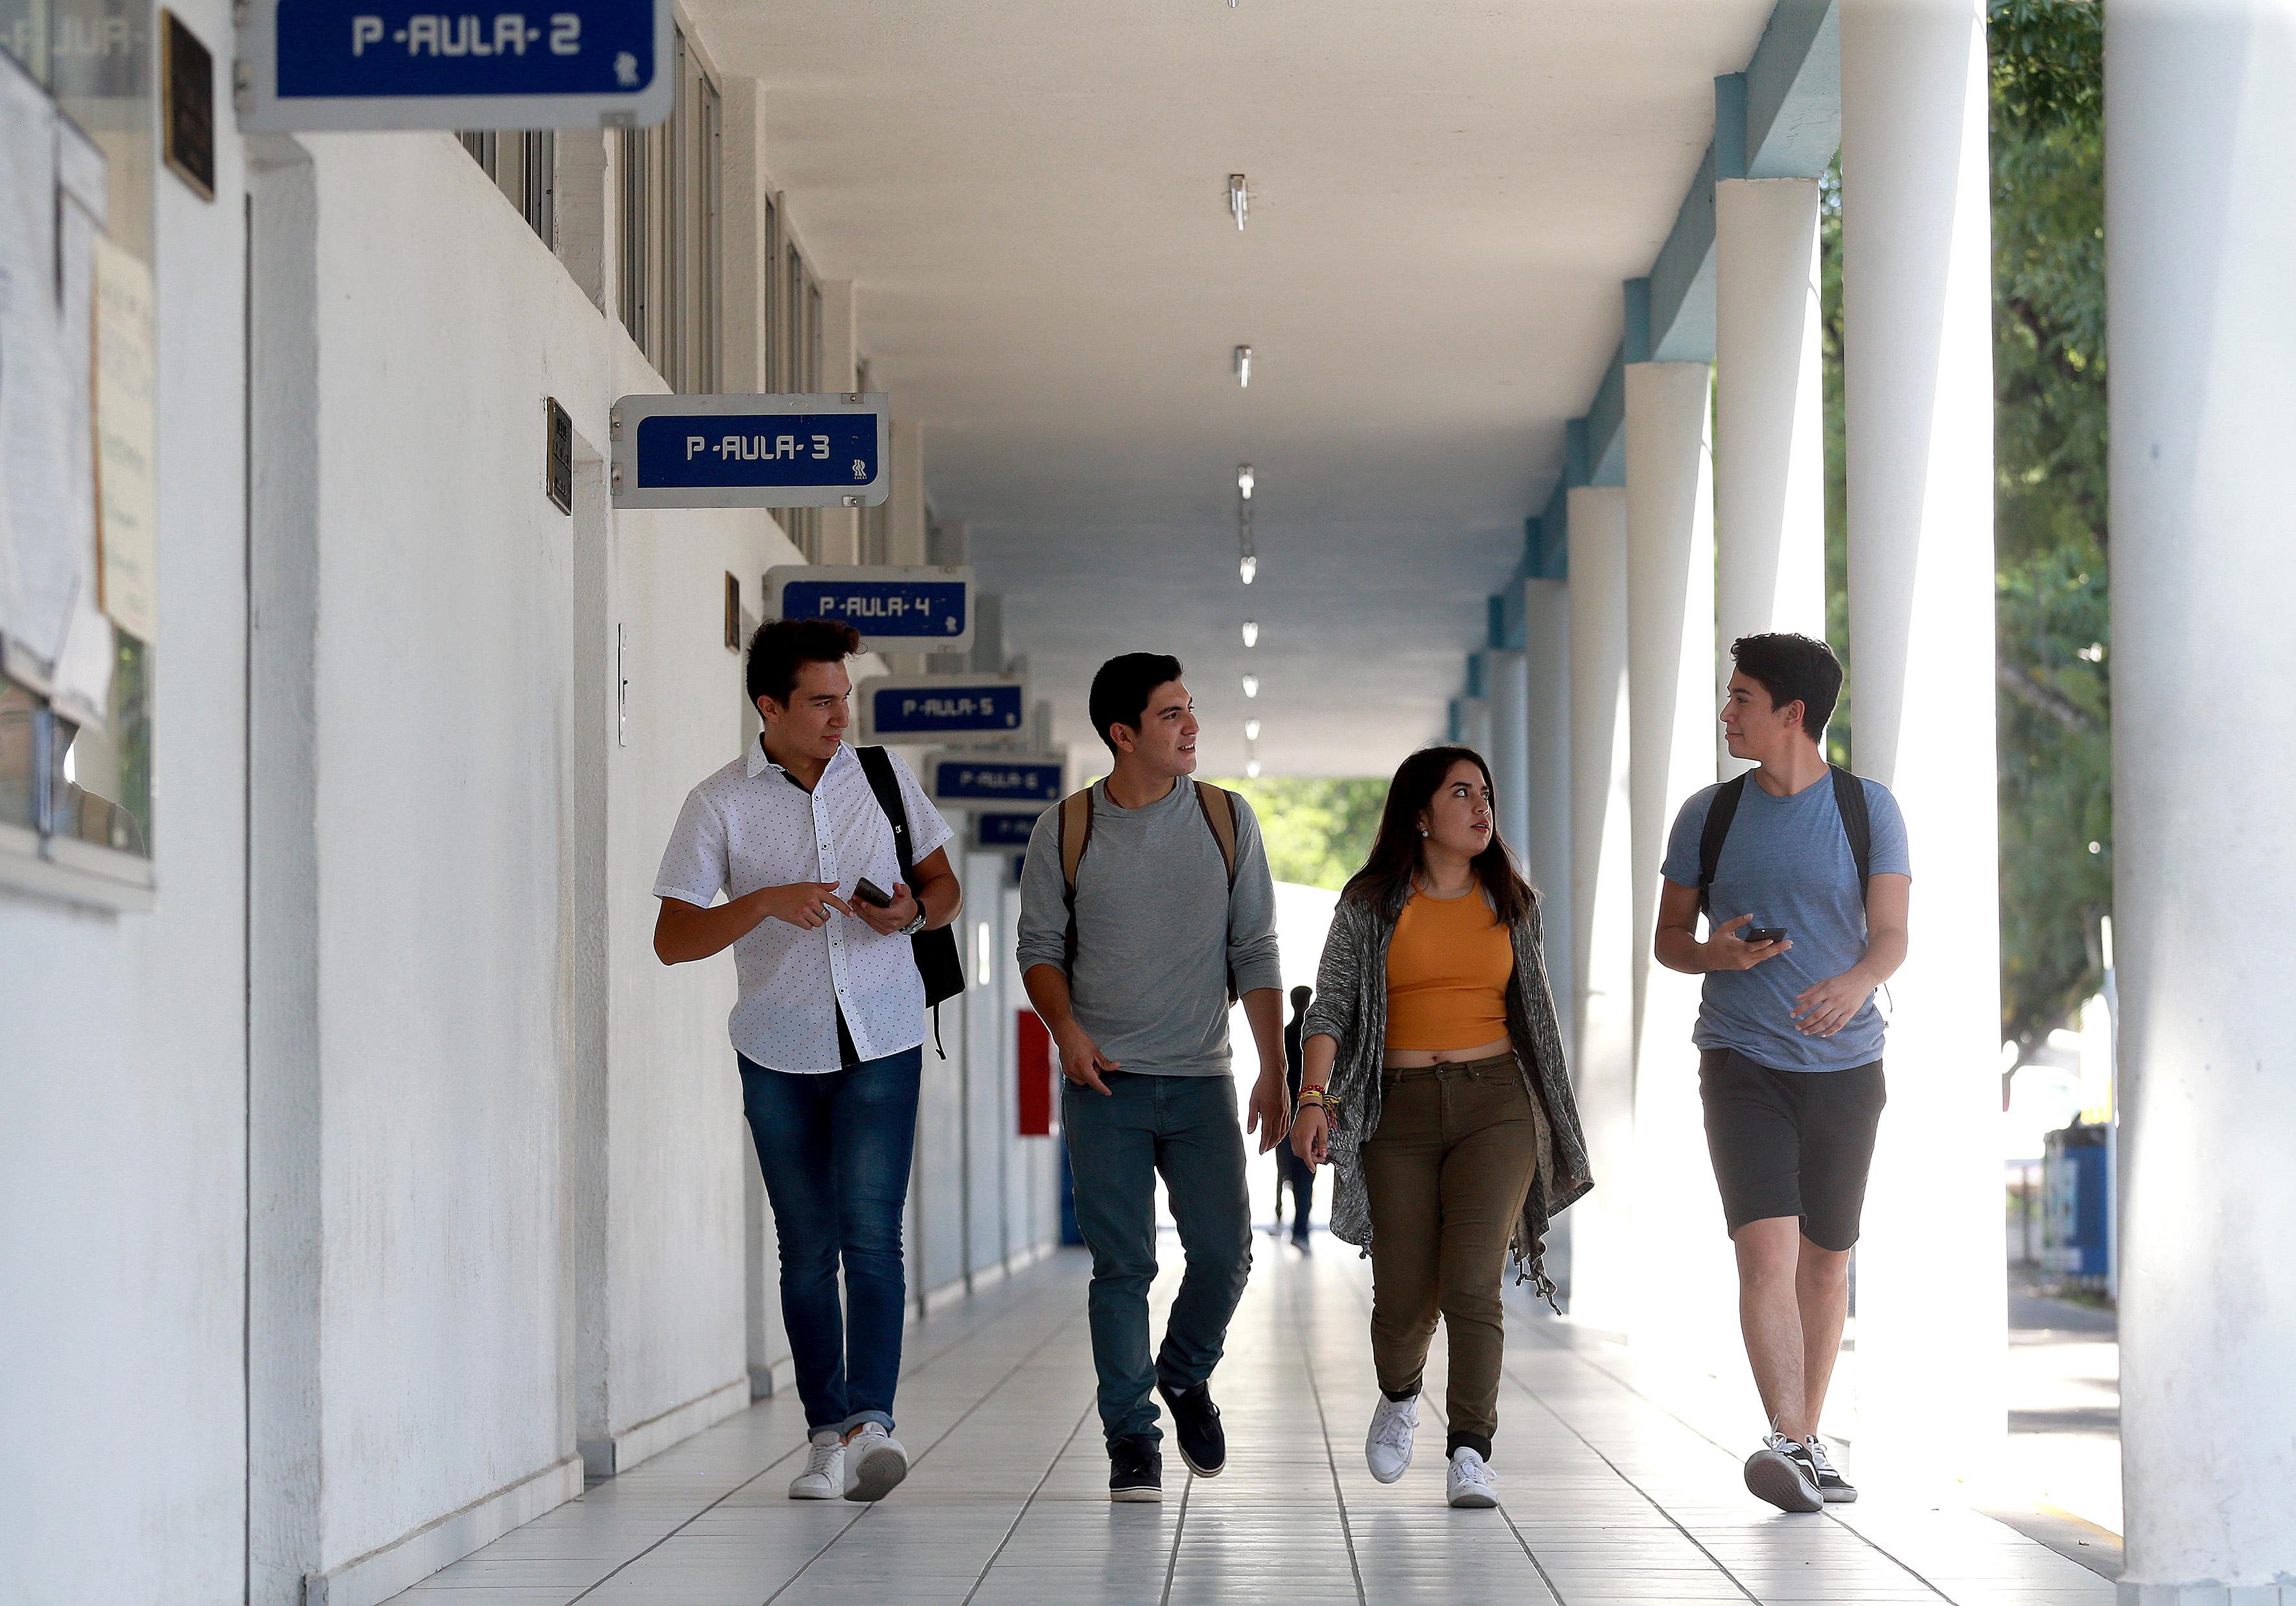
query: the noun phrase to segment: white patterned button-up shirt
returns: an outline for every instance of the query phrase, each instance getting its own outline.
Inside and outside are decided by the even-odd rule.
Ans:
[[[753,741],[746,755],[706,779],[689,794],[662,860],[653,892],[707,908],[722,891],[732,899],[764,888],[803,881],[836,882],[836,896],[848,900],[864,875],[890,893],[899,875],[892,832],[852,746],[842,744],[808,794]],[[740,996],[728,1021],[733,1046],[759,1065],[788,1072],[826,1072],[840,1068],[834,1004],[840,1006],[858,1058],[870,1061],[920,1045],[923,1039],[924,992],[908,937],[880,935],[857,918],[832,913],[824,927],[805,930],[770,916],[734,944]],[[898,753],[890,755],[906,811],[914,861],[922,862],[954,835]]]

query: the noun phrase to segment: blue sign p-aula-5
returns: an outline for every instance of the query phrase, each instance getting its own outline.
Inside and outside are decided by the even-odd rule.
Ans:
[[[962,734],[967,733],[1006,733],[1021,730],[1025,717],[1025,687],[1021,682],[951,681],[946,684],[864,683],[870,736]]]

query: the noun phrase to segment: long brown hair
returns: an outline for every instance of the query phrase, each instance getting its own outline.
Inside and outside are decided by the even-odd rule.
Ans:
[[[1454,766],[1463,760],[1473,763],[1496,795],[1488,764],[1475,750],[1461,745],[1440,745],[1420,750],[1405,759],[1390,783],[1375,841],[1365,866],[1347,882],[1341,897],[1377,906],[1406,901],[1411,879],[1421,866],[1422,854],[1418,821]],[[1490,896],[1498,921],[1512,927],[1532,905],[1536,896],[1501,836],[1495,817],[1489,843],[1470,863],[1482,888]]]

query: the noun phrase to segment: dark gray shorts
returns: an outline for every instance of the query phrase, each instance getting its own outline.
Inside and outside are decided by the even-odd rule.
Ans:
[[[1879,1118],[1886,1101],[1882,1061],[1833,1071],[1779,1070],[1760,1064],[1734,1051],[1710,1050],[1701,1055],[1700,1083],[1708,1145],[1731,1234],[1754,1220],[1798,1217],[1802,1235],[1825,1250],[1846,1250],[1856,1243]]]

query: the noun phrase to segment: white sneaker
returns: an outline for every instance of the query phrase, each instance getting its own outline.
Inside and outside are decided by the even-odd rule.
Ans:
[[[832,1428],[816,1430],[810,1437],[808,1461],[804,1471],[791,1480],[788,1491],[791,1499],[832,1499],[839,1497],[844,1487],[845,1450],[842,1439]]]
[[[1826,1504],[1848,1504],[1857,1501],[1857,1491],[1833,1463],[1822,1438],[1814,1435],[1807,1443],[1821,1496]]]
[[[849,1501],[873,1502],[882,1499],[905,1479],[909,1467],[905,1447],[892,1438],[883,1425],[873,1422],[864,1424],[845,1445],[843,1496]]]
[[[1496,1477],[1480,1454],[1471,1448],[1463,1446],[1451,1454],[1447,1482],[1447,1499],[1451,1507],[1485,1509],[1497,1506]]]
[[[1373,1416],[1365,1443],[1367,1465],[1374,1478],[1383,1484],[1396,1482],[1409,1467],[1417,1418],[1417,1396],[1398,1402],[1382,1397]]]
[[[1766,1437],[1765,1448],[1757,1452],[1744,1463],[1743,1475],[1748,1491],[1784,1511],[1807,1513],[1821,1511],[1824,1504],[1813,1457],[1807,1444],[1774,1432]]]

